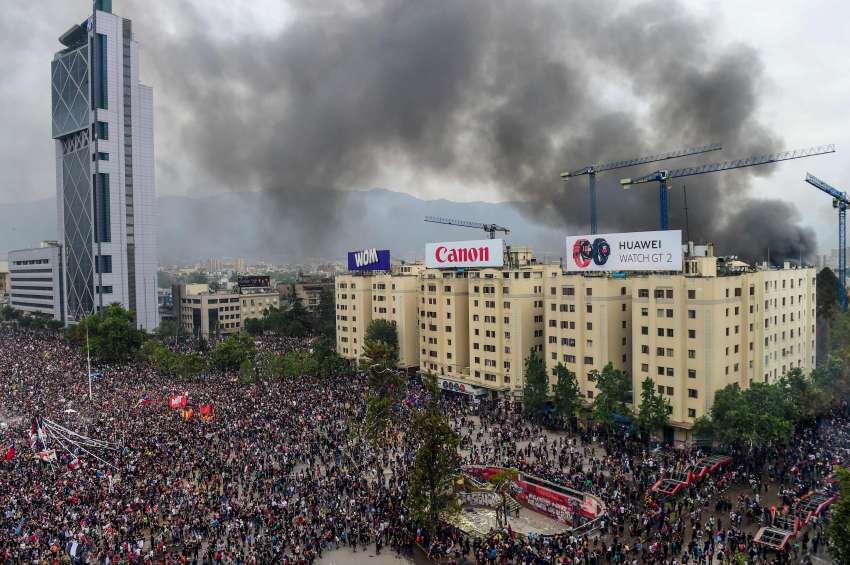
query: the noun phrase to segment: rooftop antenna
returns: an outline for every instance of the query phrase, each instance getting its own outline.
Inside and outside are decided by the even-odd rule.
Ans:
[[[684,211],[685,222],[686,242],[691,242],[692,241],[690,237],[689,228],[689,221],[687,199],[687,193],[686,184],[683,184]]]

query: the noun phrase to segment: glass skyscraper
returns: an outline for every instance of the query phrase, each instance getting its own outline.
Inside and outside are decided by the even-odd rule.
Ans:
[[[58,229],[64,247],[65,299],[68,319],[73,322],[114,302],[134,311],[138,327],[152,330],[158,325],[157,290],[157,252],[154,169],[152,88],[139,82],[138,48],[132,32],[132,22],[111,13],[111,0],[95,0],[93,14],[82,23],[73,26],[58,39],[64,48],[55,54],[51,67],[52,103],[52,136],[55,140],[56,162]]]

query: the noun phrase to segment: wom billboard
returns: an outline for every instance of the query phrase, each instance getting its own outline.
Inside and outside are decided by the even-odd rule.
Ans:
[[[426,268],[456,268],[479,267],[500,267],[504,265],[503,240],[499,239],[487,239],[479,240],[453,242],[428,243],[425,250]]]
[[[682,271],[683,257],[680,230],[659,231],[567,236],[566,241],[565,272],[661,271]]]
[[[391,271],[390,250],[380,250],[372,248],[358,251],[353,251],[348,253],[348,267],[349,271]]]

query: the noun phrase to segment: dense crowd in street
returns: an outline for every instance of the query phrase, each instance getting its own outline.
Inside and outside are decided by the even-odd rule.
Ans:
[[[58,334],[0,328],[0,456],[14,445],[15,455],[0,464],[0,563],[84,562],[95,563],[309,563],[342,546],[348,551],[391,551],[411,557],[418,545],[429,558],[484,563],[700,563],[729,560],[740,551],[753,563],[767,563],[778,558],[752,542],[754,527],[767,519],[768,495],[789,504],[810,489],[823,487],[833,463],[850,461],[850,419],[838,414],[799,434],[791,446],[763,463],[737,458],[735,463],[669,501],[646,496],[651,485],[666,472],[683,468],[701,455],[695,450],[649,450],[644,444],[621,433],[605,435],[589,425],[569,434],[550,434],[501,406],[446,399],[445,408],[460,437],[463,463],[511,466],[601,497],[609,509],[591,536],[520,536],[498,531],[483,539],[471,539],[449,526],[431,536],[408,519],[403,505],[407,467],[415,451],[402,429],[384,451],[376,451],[355,432],[365,413],[365,378],[354,373],[327,378],[309,376],[239,385],[236,374],[215,372],[180,382],[139,362],[95,367],[101,375],[93,384],[94,402],[87,401],[86,358]],[[49,418],[80,434],[115,444],[116,448],[73,454],[59,448],[56,463],[38,461],[27,442],[33,416]],[[825,551],[822,522],[804,533],[785,560],[805,561],[808,555]],[[168,397],[186,393],[192,405],[213,404],[212,421],[186,420],[168,406]],[[256,349],[280,353],[311,347],[308,339],[260,338]],[[410,383],[410,398],[423,394],[415,383]],[[70,465],[77,454],[83,466]]]

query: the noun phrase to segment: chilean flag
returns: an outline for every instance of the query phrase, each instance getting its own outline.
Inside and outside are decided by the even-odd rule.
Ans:
[[[68,469],[73,470],[79,469],[81,465],[79,458],[75,455],[71,461],[67,464]]]
[[[136,406],[146,406],[150,404],[151,404],[151,400],[149,396],[148,395],[144,395],[138,401]]]

